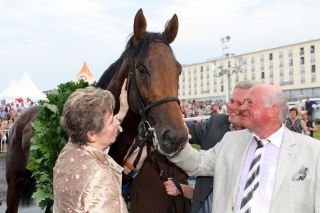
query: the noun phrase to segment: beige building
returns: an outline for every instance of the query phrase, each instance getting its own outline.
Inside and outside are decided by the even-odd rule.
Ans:
[[[236,83],[242,80],[251,80],[278,85],[282,88],[289,100],[296,100],[307,96],[312,97],[320,97],[320,39],[313,40],[250,53],[239,55],[226,55],[222,57],[195,64],[183,65],[183,70],[179,80],[179,98],[183,100],[217,100],[228,100],[232,89]]]

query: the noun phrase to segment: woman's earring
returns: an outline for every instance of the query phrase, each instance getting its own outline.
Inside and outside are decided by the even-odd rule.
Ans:
[[[117,129],[119,133],[122,133],[123,132],[123,128],[119,125],[118,127],[117,125]]]

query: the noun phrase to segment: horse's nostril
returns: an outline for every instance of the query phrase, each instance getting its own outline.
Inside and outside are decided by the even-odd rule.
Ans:
[[[175,133],[174,135],[173,131],[167,130],[165,130],[162,135],[162,137],[163,141],[168,142],[170,143],[175,142],[176,138]]]

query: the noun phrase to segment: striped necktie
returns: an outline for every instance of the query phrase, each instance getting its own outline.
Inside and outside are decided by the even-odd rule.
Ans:
[[[251,211],[251,204],[254,192],[258,187],[259,186],[260,172],[260,161],[262,152],[264,147],[268,141],[262,141],[258,139],[258,138],[254,136],[253,138],[254,140],[257,144],[258,145],[255,151],[254,157],[249,169],[248,176],[247,174],[247,179],[244,190],[241,202],[240,211],[242,213],[250,213]]]

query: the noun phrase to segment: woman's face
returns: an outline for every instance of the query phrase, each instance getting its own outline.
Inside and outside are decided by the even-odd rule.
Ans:
[[[89,142],[88,144],[100,149],[100,150],[104,150],[107,147],[114,143],[118,135],[118,127],[120,124],[120,122],[115,118],[114,117],[112,113],[106,113],[104,121],[104,126],[102,130],[98,132],[89,132],[88,134],[89,140],[90,138],[91,143]]]
[[[305,113],[302,114],[302,119],[305,120],[309,119],[308,118],[308,115]]]
[[[290,111],[290,116],[293,120],[294,119],[297,117],[296,111]]]

